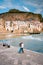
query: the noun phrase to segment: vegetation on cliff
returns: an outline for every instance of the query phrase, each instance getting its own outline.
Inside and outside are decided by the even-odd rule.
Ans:
[[[43,22],[43,19],[41,14],[36,14],[31,12],[24,12],[24,11],[21,11],[16,9],[11,9],[11,10],[9,10],[8,12],[5,12],[5,13],[0,14],[0,18],[4,18],[4,19],[6,18],[9,17],[9,18],[14,18],[14,17],[17,19],[19,17],[19,18],[24,17],[22,18],[23,20],[28,20],[30,17],[31,19],[37,19],[37,17],[40,22]],[[15,15],[16,14],[16,15]],[[24,19],[23,18],[24,18]]]
[[[42,23],[43,21],[43,17],[41,21]]]

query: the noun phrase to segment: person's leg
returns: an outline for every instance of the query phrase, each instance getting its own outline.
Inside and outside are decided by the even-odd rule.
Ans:
[[[24,53],[23,47],[22,49],[22,53]]]
[[[21,53],[22,49],[20,48],[18,53]]]

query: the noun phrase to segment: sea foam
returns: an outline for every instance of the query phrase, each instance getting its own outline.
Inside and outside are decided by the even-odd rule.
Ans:
[[[29,36],[24,36],[21,38],[25,39],[29,39],[36,40],[43,41],[43,38],[37,37],[35,37],[31,35]]]

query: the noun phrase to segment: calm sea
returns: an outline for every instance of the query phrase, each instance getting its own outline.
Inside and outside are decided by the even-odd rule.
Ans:
[[[22,36],[15,38],[6,39],[0,40],[0,43],[4,43],[2,42],[9,44],[13,46],[17,46],[18,47],[20,42],[23,42],[24,44],[24,48],[30,50],[35,51],[41,53],[43,53],[43,33],[39,34],[37,34],[26,36]]]

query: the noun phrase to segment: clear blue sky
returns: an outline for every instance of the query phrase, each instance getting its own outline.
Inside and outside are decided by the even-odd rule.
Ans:
[[[13,8],[18,9],[22,11],[26,11],[31,12],[38,13],[43,15],[43,0],[0,0],[0,13],[6,12],[10,10],[8,9],[15,9]]]

